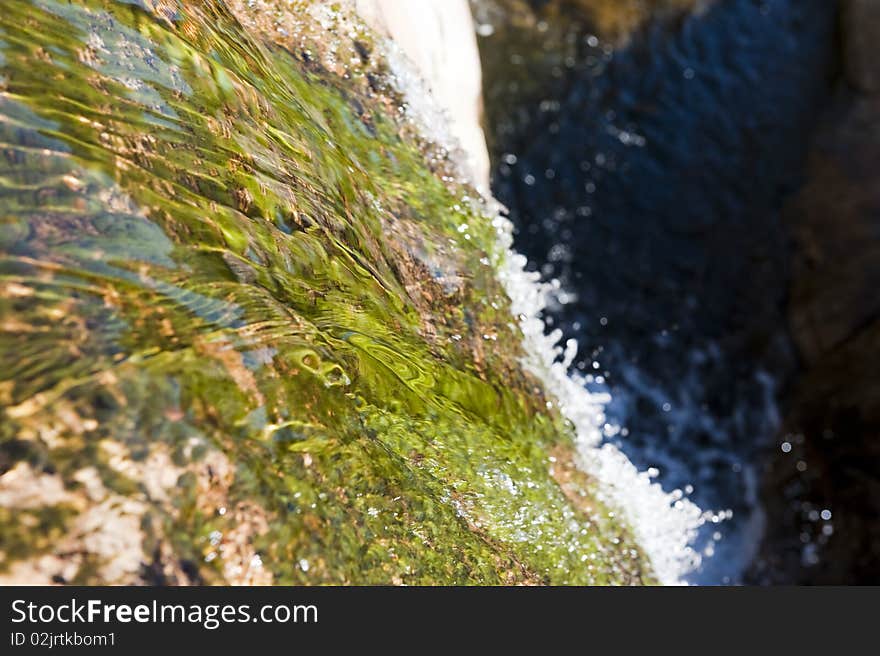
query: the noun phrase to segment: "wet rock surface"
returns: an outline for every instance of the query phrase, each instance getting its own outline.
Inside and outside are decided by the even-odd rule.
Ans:
[[[872,93],[880,91],[880,58],[876,57],[877,36],[880,31],[880,4],[873,0],[842,0],[842,18],[841,22],[844,39],[845,70],[848,83],[860,91]]]
[[[812,142],[806,185],[788,202],[784,215],[794,246],[788,309],[789,324],[804,368],[792,385],[783,432],[771,458],[763,494],[769,515],[767,538],[753,573],[756,581],[811,583],[880,583],[880,363],[880,134],[880,103],[870,71],[861,66],[872,62],[865,47],[880,40],[880,24],[868,14],[853,22],[853,13],[876,11],[877,3],[845,2],[846,74],[828,105],[821,126]]]

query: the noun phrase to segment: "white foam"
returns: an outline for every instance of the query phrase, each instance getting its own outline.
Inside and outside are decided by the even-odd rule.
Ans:
[[[523,336],[523,366],[540,380],[549,394],[555,398],[560,410],[573,425],[576,436],[580,467],[598,482],[600,500],[620,514],[649,560],[659,582],[666,585],[683,584],[687,575],[699,567],[702,556],[692,546],[700,527],[711,517],[677,490],[667,493],[653,480],[654,472],[640,472],[618,448],[602,443],[602,427],[605,422],[604,406],[612,399],[608,394],[589,392],[583,381],[570,375],[568,369],[576,354],[577,343],[568,339],[564,349],[559,345],[562,335],[558,329],[548,334],[542,314],[555,290],[553,283],[541,283],[539,274],[525,271],[526,258],[513,250],[512,224],[503,214],[503,208],[472,176],[470,167],[460,166],[461,176],[484,195],[486,212],[497,232],[497,247],[494,264],[511,302],[512,313],[518,320]],[[393,73],[392,81],[406,100],[406,115],[422,132],[423,136],[447,149],[455,162],[457,148],[448,126],[444,128],[444,112],[434,105],[427,85],[395,44],[386,40],[384,53]]]
[[[659,581],[665,585],[681,584],[689,573],[699,567],[702,556],[690,546],[708,515],[677,490],[667,494],[652,478],[652,473],[639,471],[620,450],[609,444],[602,444],[601,428],[605,422],[604,406],[612,399],[607,393],[590,393],[581,380],[569,375],[568,369],[576,354],[576,342],[568,339],[564,349],[560,346],[561,332],[557,330],[547,334],[542,315],[555,285],[540,282],[539,274],[525,271],[526,258],[512,250],[512,225],[498,210],[493,220],[500,248],[499,276],[510,298],[513,313],[519,320],[523,336],[524,353],[523,366],[541,380],[548,392],[556,398],[560,410],[574,426],[580,458],[579,466],[599,482],[601,500],[622,514],[640,546],[648,557]]]

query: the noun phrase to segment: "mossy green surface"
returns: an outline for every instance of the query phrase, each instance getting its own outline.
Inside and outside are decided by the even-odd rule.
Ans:
[[[520,336],[494,268],[498,261],[494,229],[467,187],[443,179],[444,162],[429,164],[424,145],[408,136],[388,93],[365,93],[375,74],[356,67],[339,76],[300,51],[245,27],[221,2],[8,1],[0,14],[0,478],[23,470],[60,481],[69,498],[52,506],[23,502],[0,513],[0,570],[14,577],[20,563],[54,548],[21,528],[24,513],[87,551],[63,579],[74,582],[207,582],[480,584],[505,583],[632,583],[652,580],[646,563],[619,523],[592,496],[589,480],[559,482],[572,452],[570,430],[518,364]],[[101,569],[103,554],[82,518],[101,508],[115,517],[122,499],[133,502],[124,515],[137,517],[138,568]]]

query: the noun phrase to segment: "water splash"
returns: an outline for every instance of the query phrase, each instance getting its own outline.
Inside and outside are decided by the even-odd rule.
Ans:
[[[639,471],[615,445],[603,443],[604,407],[612,400],[609,394],[588,391],[585,378],[568,373],[577,352],[577,342],[569,339],[563,349],[559,344],[563,334],[558,329],[548,333],[543,313],[559,290],[558,284],[541,282],[539,273],[526,271],[527,258],[513,250],[513,225],[505,216],[503,207],[484,190],[483,206],[475,205],[492,223],[496,231],[497,251],[494,263],[511,303],[511,312],[518,321],[523,337],[523,366],[540,380],[575,429],[581,469],[598,481],[601,499],[622,514],[624,520],[632,529],[640,546],[648,555],[659,581],[664,584],[680,584],[702,564],[704,554],[693,547],[701,526],[708,521],[721,521],[722,515],[703,511],[680,490],[666,492],[654,479],[658,475],[653,471]],[[424,82],[393,43],[385,42],[384,47],[393,62],[393,81],[407,100],[406,111],[423,134],[452,152],[456,149],[451,136],[443,127],[442,112],[433,102]],[[467,169],[460,166],[459,175],[467,182]]]
[[[478,2],[499,10],[483,11],[483,22],[494,23],[481,43],[487,77],[486,94],[496,159],[494,190],[519,230],[516,245],[547,280],[558,276],[566,297],[546,309],[547,319],[567,337],[576,337],[587,353],[573,361],[594,393],[611,392],[604,438],[626,454],[640,470],[659,470],[658,480],[668,491],[680,487],[698,506],[723,509],[704,523],[692,548],[703,556],[701,566],[686,578],[695,583],[739,583],[760,540],[763,520],[756,490],[762,456],[778,426],[774,382],[761,371],[772,371],[781,385],[794,365],[783,316],[787,244],[776,211],[783,195],[799,184],[804,142],[833,65],[834,3],[818,0],[737,1],[708,3],[705,11],[647,25],[626,42],[608,41],[602,27],[574,10],[562,17],[538,11],[526,20],[503,8],[508,3]]]
[[[576,356],[576,340],[567,340],[565,350],[558,345],[563,335],[558,329],[548,334],[542,315],[556,286],[551,283],[540,283],[539,273],[526,271],[527,259],[512,249],[512,223],[498,213],[494,221],[500,245],[506,249],[499,274],[511,299],[513,314],[519,318],[526,354],[523,365],[538,377],[556,398],[560,409],[575,427],[582,469],[599,480],[601,493],[608,504],[622,512],[649,558],[660,581],[665,584],[679,584],[702,563],[702,555],[692,547],[700,527],[714,514],[704,512],[679,490],[667,493],[653,479],[657,475],[652,471],[640,472],[616,446],[602,442],[602,427],[605,423],[604,406],[612,400],[610,394],[590,392],[581,376],[569,375],[569,366]]]

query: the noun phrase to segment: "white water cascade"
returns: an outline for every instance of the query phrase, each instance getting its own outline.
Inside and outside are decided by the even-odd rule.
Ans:
[[[556,285],[540,281],[540,275],[526,271],[526,258],[513,250],[512,225],[488,190],[488,162],[479,111],[480,62],[475,40],[475,31],[466,0],[400,2],[396,0],[356,0],[356,9],[373,28],[385,34],[384,54],[391,67],[397,89],[406,99],[408,117],[426,137],[450,152],[458,163],[462,178],[482,194],[483,210],[496,229],[498,244],[495,264],[523,333],[524,367],[540,380],[574,428],[579,452],[579,466],[599,483],[601,500],[621,514],[650,560],[657,577],[662,584],[682,584],[700,565],[704,555],[692,546],[702,525],[708,521],[719,522],[727,515],[703,511],[680,490],[666,492],[655,480],[657,470],[639,471],[618,448],[602,442],[602,428],[605,422],[604,406],[611,400],[609,394],[589,392],[583,381],[568,372],[577,351],[577,342],[569,339],[564,348],[559,344],[562,334],[558,331],[549,332],[542,316]]]

